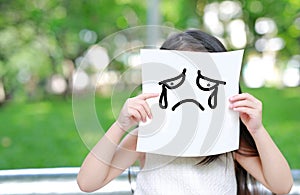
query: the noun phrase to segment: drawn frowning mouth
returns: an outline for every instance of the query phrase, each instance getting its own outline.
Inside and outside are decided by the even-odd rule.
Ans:
[[[173,111],[179,106],[185,103],[190,102],[194,103],[195,104],[203,111],[205,110],[203,106],[196,100],[192,99],[184,99],[186,100],[182,100],[177,103],[172,107],[172,111]]]
[[[208,99],[208,104],[211,109],[215,109],[217,105],[217,100],[218,86],[221,84],[226,85],[226,82],[213,79],[210,78],[202,75],[200,70],[198,70],[197,73],[198,75],[196,79],[196,84],[200,90],[205,91],[212,91]],[[185,76],[186,71],[185,67],[180,75],[161,81],[157,84],[162,85],[162,91],[159,100],[159,105],[162,109],[166,109],[168,106],[167,93],[167,89],[168,89],[172,90],[177,88],[182,85],[185,80],[186,74]],[[197,100],[191,99],[184,99],[175,104],[172,108],[172,111],[175,111],[176,108],[182,104],[190,102],[195,104],[196,105],[203,111],[205,110],[203,106]]]

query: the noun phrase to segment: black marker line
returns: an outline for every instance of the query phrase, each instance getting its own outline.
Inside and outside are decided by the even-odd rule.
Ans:
[[[161,94],[159,98],[159,105],[162,109],[166,109],[168,107],[167,94],[167,90],[165,85],[162,85],[162,90]]]
[[[204,91],[209,91],[213,90],[208,99],[208,104],[211,109],[215,109],[217,106],[217,96],[219,83],[220,84],[226,85],[226,83],[225,81],[221,81],[209,78],[202,75],[200,70],[198,70],[198,75],[196,79],[196,83],[199,88]],[[215,83],[214,85],[208,88],[201,86],[200,81],[200,79],[203,79],[210,82]]]
[[[226,85],[226,82],[225,81],[221,81],[209,78],[202,75],[200,70],[198,70],[197,74],[198,72],[198,75],[196,81],[197,86],[202,90],[205,91],[209,91],[213,89],[214,88],[218,87],[219,83],[220,84]],[[201,78],[207,81],[215,83],[217,83],[211,87],[207,88],[201,86],[199,81],[200,81]]]
[[[181,74],[175,77],[161,81],[157,84],[161,85],[165,85],[168,89],[174,89],[182,85],[185,80],[185,78],[186,68],[184,68]],[[180,79],[182,80],[176,85],[174,86],[170,86],[166,83],[170,82]]]
[[[161,81],[157,84],[162,85],[162,90],[161,94],[159,98],[159,104],[160,108],[165,109],[168,107],[167,92],[167,88],[170,89],[174,89],[182,85],[185,80],[185,78],[186,68],[184,68],[181,74],[175,77]],[[171,82],[177,80],[177,79],[181,79],[181,80],[177,85],[173,86],[170,86],[166,83]]]
[[[203,106],[197,101],[193,99],[184,99],[186,100],[182,100],[177,103],[172,107],[172,111],[173,111],[180,105],[184,103],[191,102],[195,104],[203,111],[205,110]]]
[[[208,104],[211,109],[215,109],[217,105],[217,99],[218,87],[216,87],[211,94],[208,99]]]

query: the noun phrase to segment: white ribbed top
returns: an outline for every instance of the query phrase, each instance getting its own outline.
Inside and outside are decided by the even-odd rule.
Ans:
[[[209,195],[237,195],[237,189],[233,159],[231,154],[226,155],[222,155],[215,161],[207,165],[197,165],[204,157],[174,157],[147,153],[144,168],[139,173],[137,177],[137,184],[135,192],[135,195]]]

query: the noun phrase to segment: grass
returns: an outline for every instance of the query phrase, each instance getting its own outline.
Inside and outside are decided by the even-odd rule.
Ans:
[[[244,89],[244,91],[248,92],[254,95],[263,102],[263,123],[273,139],[288,161],[292,169],[300,169],[300,144],[299,140],[300,130],[300,88],[287,88],[283,90],[270,88],[261,88],[259,89]]]
[[[73,116],[72,107],[72,100],[55,99],[38,102],[21,103],[11,102],[5,105],[0,108],[0,117],[1,121],[0,126],[0,169],[25,168],[50,167],[73,166],[79,166],[88,152],[87,148],[81,139],[76,128]],[[109,107],[109,99],[102,98],[97,100],[97,104],[105,109],[104,105]],[[104,127],[108,127],[111,120],[108,115],[100,116]]]
[[[47,167],[76,166],[80,166],[84,158],[89,151],[85,144],[92,146],[99,137],[87,134],[94,139],[89,143],[84,136],[82,141],[74,122],[71,99],[65,99],[55,98],[38,102],[31,102],[27,103],[21,102],[10,102],[0,107],[0,169],[26,168]],[[254,95],[264,102],[263,121],[265,126],[289,162],[292,169],[300,169],[300,163],[299,159],[300,153],[299,131],[300,125],[300,116],[299,112],[300,106],[300,88],[291,88],[282,90],[270,88],[254,89],[248,89],[244,88],[243,90]],[[114,120],[114,116],[111,107],[111,102],[110,98],[98,98],[95,100],[96,106],[96,112],[100,123],[104,129],[107,129]],[[102,132],[93,130],[87,132],[98,133],[100,137]],[[82,116],[88,116],[87,113],[82,113]],[[121,106],[118,105],[116,111]]]

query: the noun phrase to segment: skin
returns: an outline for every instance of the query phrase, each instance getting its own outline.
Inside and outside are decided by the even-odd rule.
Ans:
[[[119,175],[137,160],[143,161],[145,154],[136,151],[137,135],[138,129],[133,130],[122,139],[127,130],[134,125],[141,121],[145,121],[152,116],[150,108],[146,101],[147,99],[156,97],[160,94],[154,94],[151,93],[139,95],[133,98],[129,98],[125,103],[116,122],[114,122],[105,135],[96,145],[87,156],[82,165],[77,178],[78,185],[82,191],[91,192],[96,190],[104,186]],[[272,192],[278,194],[288,194],[293,184],[293,180],[288,163],[271,138],[262,123],[262,103],[257,99],[248,93],[244,93],[233,96],[229,99],[230,105],[230,109],[240,113],[240,117],[242,121],[246,126],[254,140],[258,150],[259,156],[245,156],[241,155],[236,152],[234,154],[235,160],[256,179]]]

